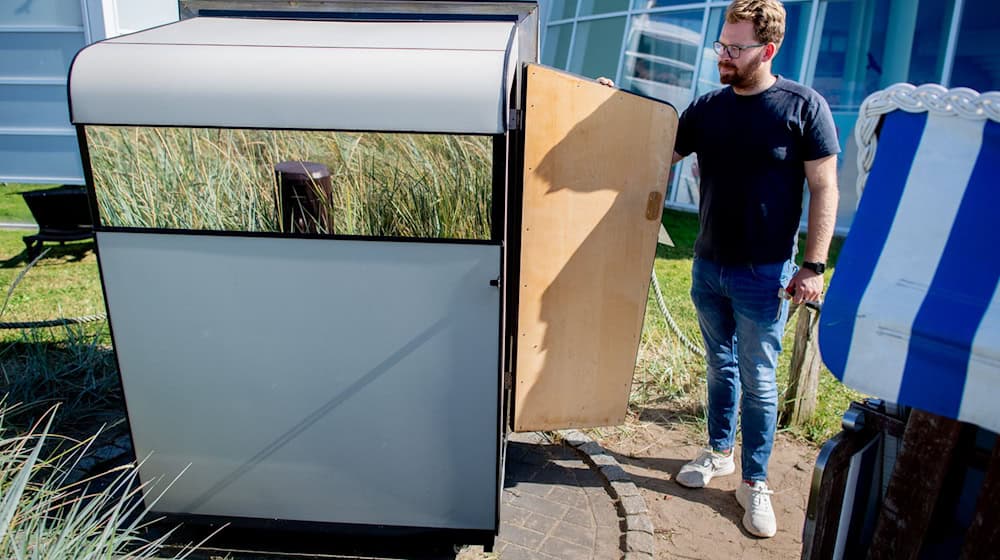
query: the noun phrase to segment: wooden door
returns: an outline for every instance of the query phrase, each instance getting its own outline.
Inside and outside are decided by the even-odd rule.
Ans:
[[[596,82],[536,65],[526,67],[525,145],[514,415],[514,431],[546,430],[621,424],[624,420],[641,333],[664,196],[667,185],[678,115],[671,105],[600,85]]]

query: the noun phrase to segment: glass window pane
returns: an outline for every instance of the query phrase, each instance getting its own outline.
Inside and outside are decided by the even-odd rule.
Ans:
[[[887,0],[871,0],[855,2],[841,0],[828,2],[820,25],[822,30],[817,48],[813,87],[823,94],[834,109],[856,110],[867,95],[898,82],[924,83],[940,81],[947,30],[950,24],[951,1],[922,0],[918,3]]]
[[[612,78],[617,75],[617,70],[621,51],[621,47],[626,21],[626,16],[612,18],[579,22],[577,28],[573,51],[569,67],[569,71],[583,76],[592,77],[604,76]]]
[[[997,37],[997,32],[1000,28],[1000,13],[994,0],[965,0],[963,10],[955,58],[950,83],[950,87],[968,87],[981,92],[1000,90],[1000,44]]]
[[[552,0],[549,16],[549,21],[561,20],[574,18],[576,14],[577,4],[577,0]]]
[[[773,62],[772,68],[775,73],[789,79],[797,81],[801,79],[801,67],[805,52],[805,44],[811,12],[811,4],[807,3],[791,4],[786,2],[786,28],[785,35],[778,53]]]
[[[572,22],[548,27],[545,39],[544,48],[542,54],[542,63],[549,66],[565,70],[567,62],[573,26]]]
[[[698,0],[634,0],[633,8],[637,10],[658,8],[660,7],[681,5],[694,4],[699,4]]]
[[[696,92],[696,96],[700,96],[711,91],[722,87],[718,70],[718,57],[713,50],[713,44],[721,35],[725,14],[725,8],[713,8],[710,12],[707,25],[702,52],[703,59],[699,74]]]
[[[827,99],[833,109],[856,109],[867,94],[878,88],[879,76],[882,70],[875,53],[883,50],[879,43],[884,41],[886,26],[887,2],[883,0],[872,2],[859,2],[837,1],[828,3],[823,21],[812,86]]]
[[[581,0],[579,16],[628,11],[629,6],[629,0]]]
[[[955,0],[934,1],[922,0],[919,6],[909,69],[908,81],[915,84],[932,83],[941,83],[947,43],[947,37],[950,29]],[[994,32],[999,28],[993,26]]]
[[[102,226],[246,232],[294,231],[307,233],[429,238],[490,239],[492,206],[492,138],[484,136],[257,130],[88,126],[86,134]],[[276,167],[281,162],[315,162],[328,168],[329,181],[304,179],[298,186],[277,184]]]
[[[693,82],[695,66],[701,53],[701,30],[704,10],[687,11],[639,15],[633,16],[625,51],[625,64],[622,83],[623,88],[670,102],[680,111],[687,107],[692,98]]]

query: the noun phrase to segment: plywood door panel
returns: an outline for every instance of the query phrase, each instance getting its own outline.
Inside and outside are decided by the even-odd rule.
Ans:
[[[641,331],[665,188],[667,184],[678,114],[670,105],[598,85],[592,81],[531,64],[526,71],[525,162],[518,317],[514,430],[543,430],[618,424],[624,420]]]

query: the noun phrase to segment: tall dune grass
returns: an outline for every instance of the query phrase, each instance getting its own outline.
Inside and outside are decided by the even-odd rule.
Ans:
[[[280,231],[280,212],[274,166],[281,161],[312,161],[328,166],[333,184],[333,234],[442,238],[487,239],[490,234],[492,195],[492,146],[490,137],[481,136],[228,129],[121,127],[92,126],[87,129],[88,145],[102,221],[109,226],[255,232]]]
[[[144,505],[138,494],[144,489],[137,479],[137,467],[127,465],[104,475],[111,480],[99,485],[95,479],[86,479],[70,484],[68,477],[81,457],[86,453],[89,440],[72,445],[48,445],[52,439],[60,439],[50,432],[55,409],[50,409],[31,430],[21,434],[13,433],[2,423],[6,409],[0,408],[0,557],[7,559],[46,559],[109,560],[121,558],[156,559],[170,533],[148,541],[143,538],[144,519],[155,499]],[[192,549],[188,548],[173,558],[187,557]]]

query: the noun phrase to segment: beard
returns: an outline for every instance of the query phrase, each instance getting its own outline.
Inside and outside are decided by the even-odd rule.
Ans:
[[[760,80],[760,76],[758,76],[758,71],[762,65],[762,54],[758,54],[747,66],[741,69],[736,65],[729,62],[718,61],[718,67],[720,74],[720,82],[725,85],[731,85],[738,88],[747,89],[752,89]],[[729,74],[725,74],[724,71],[729,71]]]

